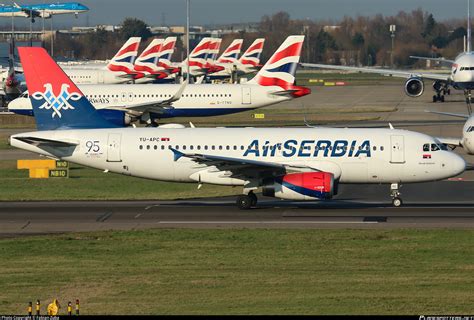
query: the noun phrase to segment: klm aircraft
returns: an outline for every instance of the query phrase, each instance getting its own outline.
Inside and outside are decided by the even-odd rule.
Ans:
[[[90,9],[82,4],[76,2],[54,3],[45,4],[23,5],[19,5],[15,1],[13,5],[4,5],[0,6],[0,17],[22,17],[31,18],[34,23],[34,18],[40,17],[43,18],[50,18],[54,15],[63,14],[76,14],[76,18],[79,13],[86,12]]]

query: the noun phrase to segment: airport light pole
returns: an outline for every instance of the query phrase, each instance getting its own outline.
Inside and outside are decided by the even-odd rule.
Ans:
[[[190,56],[189,58],[190,52],[190,47],[189,49],[190,42],[189,38],[190,20],[190,0],[186,0],[186,39],[187,59],[187,74],[185,82],[186,80],[189,84],[190,70],[190,60],[189,62]]]
[[[391,65],[392,69],[394,66],[394,42],[396,29],[396,25],[392,24],[391,26],[390,24],[389,30],[391,34],[391,51],[390,55]]]

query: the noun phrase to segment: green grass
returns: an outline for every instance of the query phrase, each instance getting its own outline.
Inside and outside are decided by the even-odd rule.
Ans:
[[[70,171],[70,178],[40,179],[28,179],[28,170],[16,170],[16,161],[0,161],[0,174],[2,183],[0,185],[0,201],[61,200],[136,200],[151,199],[158,200],[192,198],[232,195],[241,193],[241,189],[237,188],[208,185],[203,185],[201,189],[197,191],[197,184],[170,183],[137,178],[108,173],[72,164]]]
[[[57,296],[64,307],[68,300],[81,299],[82,314],[333,314],[472,314],[474,310],[472,290],[474,286],[474,231],[470,230],[280,230],[253,229],[233,230],[162,230],[116,232],[105,232],[44,236],[0,240],[0,313],[17,314],[25,312],[28,301],[42,300],[44,305]]]

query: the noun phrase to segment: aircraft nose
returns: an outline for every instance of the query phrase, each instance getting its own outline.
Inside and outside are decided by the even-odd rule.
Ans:
[[[464,172],[466,168],[466,163],[464,159],[460,156],[459,155],[452,152],[449,152],[448,167],[449,167],[453,177],[460,174]]]

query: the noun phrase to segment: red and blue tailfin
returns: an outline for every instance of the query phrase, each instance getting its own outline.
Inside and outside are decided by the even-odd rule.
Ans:
[[[259,38],[254,41],[244,53],[239,60],[240,63],[244,65],[248,65],[252,67],[258,67],[260,63],[260,58],[263,51],[263,48],[265,40],[264,38]]]
[[[300,59],[301,52],[304,40],[304,36],[289,36],[276,51],[254,78],[247,83],[254,83],[263,86],[278,86],[284,89],[293,86],[295,79],[295,72]]]
[[[252,84],[257,84],[263,86],[277,86],[284,90],[280,90],[274,93],[278,94],[287,94],[293,97],[300,97],[312,93],[309,88],[297,86],[295,84],[295,74],[300,58],[304,40],[304,36],[289,36],[277,50],[273,55],[256,75],[256,76],[247,83]]]
[[[123,72],[127,74],[134,74],[134,63],[136,58],[138,54],[138,49],[140,44],[141,38],[139,37],[131,37],[121,48],[118,52],[108,64],[107,67],[110,71],[117,72]]]
[[[171,59],[174,52],[175,46],[177,39],[176,37],[167,37],[164,41],[162,45],[161,51],[159,52],[158,59],[158,66],[167,69],[167,70],[174,69],[171,62]]]
[[[238,59],[241,52],[241,48],[243,43],[243,39],[234,39],[232,42],[222,54],[217,61],[219,63],[228,63],[232,64],[236,63]]]
[[[117,126],[105,120],[66,74],[49,55],[44,48],[36,47],[20,47],[18,50],[25,77],[30,99],[32,104],[38,130],[70,129],[97,128],[108,128]]]
[[[208,51],[209,47],[213,42],[212,38],[207,37],[202,39],[196,47],[191,51],[189,59],[189,66],[193,67],[197,67],[201,69],[205,68],[208,55]],[[187,60],[186,58],[185,63],[186,65],[188,58]]]
[[[153,39],[143,52],[140,55],[136,60],[134,64],[134,71],[144,72],[149,74],[153,74],[161,70],[158,66],[158,60],[160,53],[162,49],[162,45],[164,41],[163,39]]]

